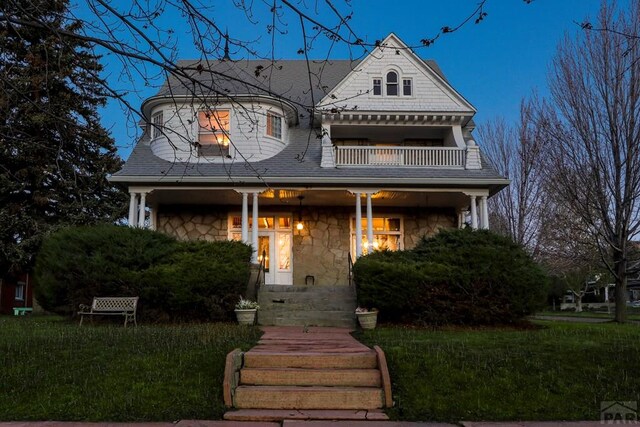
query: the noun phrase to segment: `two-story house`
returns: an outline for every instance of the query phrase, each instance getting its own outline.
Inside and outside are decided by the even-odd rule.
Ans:
[[[238,239],[254,245],[254,261],[265,261],[267,284],[313,284],[326,286],[347,284],[349,260],[376,249],[409,249],[424,235],[429,235],[444,227],[460,227],[467,222],[472,228],[488,228],[487,199],[509,183],[486,162],[472,136],[475,108],[450,85],[435,62],[421,59],[392,33],[362,61],[337,60],[321,61],[287,60],[275,62],[257,60],[181,61],[185,77],[170,77],[158,93],[142,104],[146,130],[122,169],[110,179],[127,185],[131,195],[129,224],[154,228],[182,239]]]

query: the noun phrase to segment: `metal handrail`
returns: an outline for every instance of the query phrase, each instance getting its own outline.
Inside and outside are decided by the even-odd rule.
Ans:
[[[256,280],[255,286],[256,296],[258,290],[260,286],[260,284],[264,284],[265,280],[265,276],[266,272],[265,273],[266,265],[266,250],[263,250],[262,255],[262,257],[259,264],[257,277]],[[261,272],[262,274],[262,281],[261,278]]]
[[[348,252],[348,279],[350,288],[352,285],[353,287],[353,262],[352,257],[350,252]]]

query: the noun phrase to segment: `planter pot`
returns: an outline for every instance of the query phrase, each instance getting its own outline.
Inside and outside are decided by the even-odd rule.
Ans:
[[[254,325],[256,317],[257,309],[234,309],[238,323],[242,325]]]
[[[374,311],[372,312],[356,313],[360,326],[364,329],[373,329],[376,327],[378,311]]]

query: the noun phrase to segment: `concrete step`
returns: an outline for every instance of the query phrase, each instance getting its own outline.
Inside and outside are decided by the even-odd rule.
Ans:
[[[376,369],[312,369],[290,368],[243,368],[240,373],[240,384],[247,385],[286,385],[309,386],[340,386],[363,387],[381,387],[381,378],[380,371]]]
[[[329,293],[342,293],[347,294],[354,293],[354,288],[348,285],[340,286],[317,286],[295,285],[261,285],[259,291],[263,292],[284,292],[297,293],[306,292]]]
[[[351,311],[304,311],[300,312],[292,311],[263,311],[262,308],[258,312],[258,324],[264,326],[310,326],[331,327],[354,328],[356,324],[355,314]]]
[[[272,421],[295,420],[317,420],[338,421],[336,420],[363,421],[383,421],[388,420],[387,415],[381,410],[292,410],[282,409],[278,410],[270,409],[238,409],[240,410],[229,411],[224,414],[224,419],[232,421],[260,421],[267,422]]]
[[[235,390],[235,408],[268,409],[380,409],[383,405],[383,393],[380,388],[358,387],[331,387],[313,386],[309,387],[281,386],[251,386],[241,385]]]
[[[331,311],[349,311],[354,312],[357,305],[356,300],[341,300],[337,299],[331,300],[319,300],[297,301],[293,301],[289,299],[279,299],[271,300],[259,299],[258,302],[260,310],[267,311],[273,310],[276,311]]]
[[[244,368],[297,368],[320,369],[373,369],[377,368],[377,357],[375,351],[365,352],[339,353],[303,352],[299,353],[287,352],[264,352],[250,351],[244,354]]]

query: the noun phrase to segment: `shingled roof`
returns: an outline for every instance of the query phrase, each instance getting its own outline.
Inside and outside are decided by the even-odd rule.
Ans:
[[[482,170],[396,167],[338,168],[321,168],[321,145],[315,130],[308,127],[308,120],[301,120],[300,125],[290,129],[290,142],[281,152],[268,159],[249,163],[230,160],[226,163],[199,163],[166,161],[154,155],[144,137],[139,141],[122,169],[111,177],[112,181],[142,184],[155,184],[196,183],[202,185],[237,185],[267,182],[271,185],[284,184],[315,185],[338,185],[343,184],[404,186],[409,185],[432,186],[489,186],[492,193],[504,187],[509,181],[497,173],[484,158]],[[278,95],[289,101],[303,114],[310,114],[304,109],[318,102],[351,71],[358,69],[359,61],[339,60],[320,61],[288,60],[279,61],[247,60],[235,61],[221,60],[208,63],[193,60],[178,62],[181,71],[203,83],[195,87],[195,97],[210,97],[216,95]],[[152,99],[160,97],[194,96],[194,86],[190,78],[171,76]],[[434,61],[426,60],[426,64],[444,78],[441,70]],[[309,91],[309,79],[311,75],[313,89]]]
[[[281,97],[291,102],[297,107],[310,107],[316,104],[350,72],[357,69],[361,61],[343,60],[312,61],[298,60],[281,60],[273,62],[266,60],[240,60],[236,61],[222,60],[211,61],[193,60],[183,60],[178,62],[178,68],[184,76],[173,75],[168,78],[155,96],[183,96],[208,97],[212,96],[263,95]],[[435,61],[425,60],[426,64],[432,68],[440,77],[445,78]],[[194,86],[192,79],[199,83]]]

